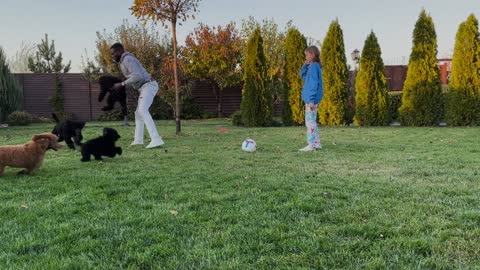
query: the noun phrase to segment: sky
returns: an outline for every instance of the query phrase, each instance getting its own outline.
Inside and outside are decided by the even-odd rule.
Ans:
[[[412,44],[412,34],[414,25],[423,7],[433,17],[438,39],[438,58],[447,57],[453,54],[455,35],[459,25],[463,21],[472,13],[480,18],[480,6],[478,1],[466,0],[321,0],[202,0],[195,20],[188,21],[178,28],[178,43],[183,43],[186,37],[200,22],[210,25],[224,25],[233,20],[240,27],[242,19],[253,16],[258,20],[273,18],[282,30],[289,19],[306,36],[322,41],[332,20],[338,19],[343,30],[345,47],[348,60],[351,64],[350,53],[357,48],[361,50],[368,34],[373,30],[377,36],[382,50],[382,54],[385,64],[407,64]],[[72,72],[79,72],[81,68],[81,57],[87,52],[90,58],[94,57],[96,32],[105,30],[110,33],[126,19],[131,23],[138,21],[129,11],[134,0],[85,0],[81,1],[49,0],[0,0],[0,45],[5,51],[8,57],[13,57],[22,43],[38,43],[47,32],[50,39],[55,40],[56,50],[62,52],[65,59],[72,61]],[[157,26],[159,32],[165,31],[162,27]]]

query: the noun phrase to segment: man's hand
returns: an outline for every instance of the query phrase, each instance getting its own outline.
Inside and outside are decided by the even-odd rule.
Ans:
[[[116,83],[113,85],[112,90],[116,91],[121,89],[123,87],[121,81],[120,83]]]

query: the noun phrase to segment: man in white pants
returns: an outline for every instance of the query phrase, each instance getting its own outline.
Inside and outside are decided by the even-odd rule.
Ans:
[[[144,126],[145,124],[151,139],[150,144],[145,148],[153,148],[163,146],[164,142],[158,133],[154,122],[149,112],[149,108],[152,103],[154,98],[158,91],[158,84],[144,68],[136,57],[125,51],[123,45],[119,43],[115,43],[110,48],[110,52],[113,60],[121,65],[120,67],[123,74],[127,79],[121,83],[117,83],[113,86],[112,90],[118,90],[123,86],[131,86],[140,92],[137,108],[135,112],[135,135],[133,143],[130,145],[143,145],[144,137]]]

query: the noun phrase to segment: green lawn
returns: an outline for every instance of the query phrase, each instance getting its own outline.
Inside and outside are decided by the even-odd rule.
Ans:
[[[480,269],[480,128],[320,128],[323,150],[311,153],[296,152],[305,144],[304,127],[247,129],[232,127],[227,120],[183,121],[183,136],[176,138],[174,122],[156,122],[166,142],[168,152],[128,146],[133,139],[133,127],[124,128],[118,123],[88,123],[83,133],[86,139],[98,136],[103,125],[114,126],[122,136],[119,143],[124,149],[124,156],[99,162],[80,163],[80,153],[66,148],[58,152],[48,151],[44,165],[36,175],[19,177],[14,174],[19,170],[9,168],[0,180],[0,269],[293,269]],[[51,130],[51,125],[36,125],[28,127],[0,129],[0,145],[26,142],[32,134]],[[249,136],[259,144],[257,154],[247,154],[240,150],[241,141]],[[219,127],[229,127],[228,132],[220,132]]]

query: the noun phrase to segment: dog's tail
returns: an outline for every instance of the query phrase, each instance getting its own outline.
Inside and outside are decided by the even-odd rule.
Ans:
[[[56,123],[59,123],[60,121],[56,114],[54,113],[52,113],[52,116]]]

